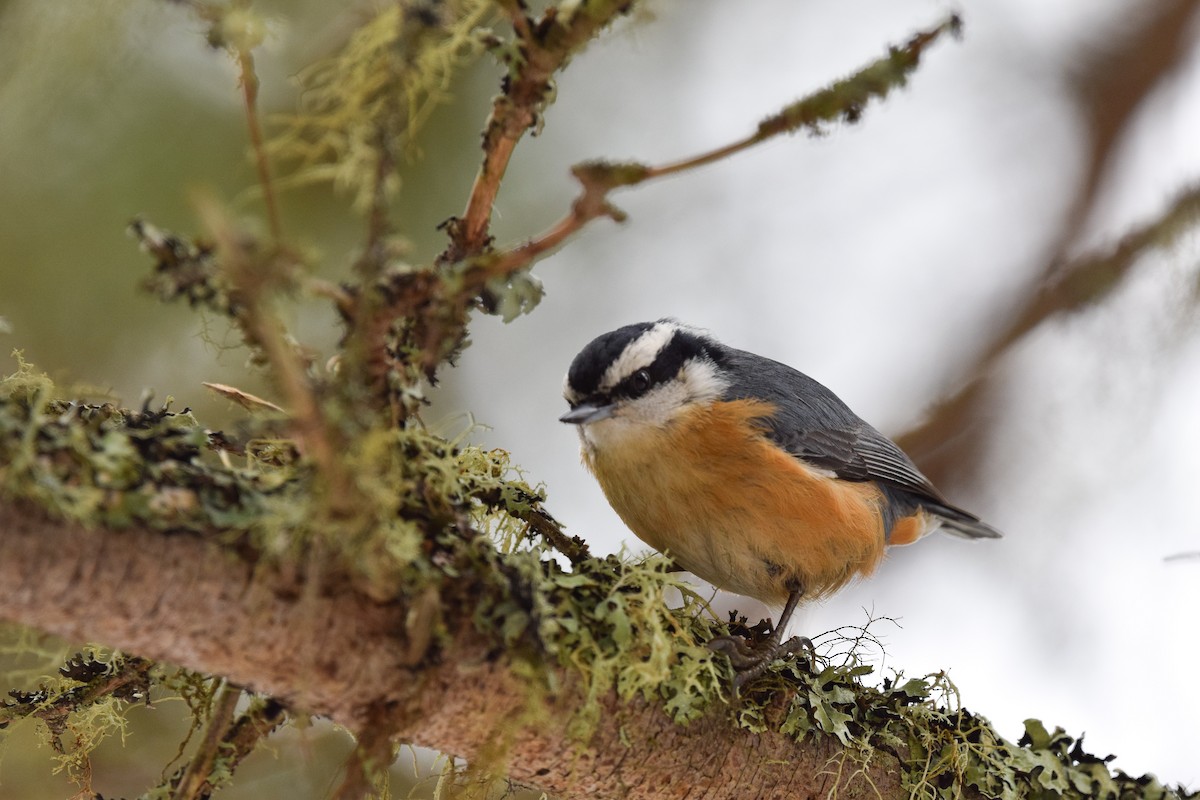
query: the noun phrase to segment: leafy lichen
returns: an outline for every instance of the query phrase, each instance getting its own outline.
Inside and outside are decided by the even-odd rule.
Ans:
[[[311,472],[285,459],[284,466],[248,459],[235,469],[211,452],[228,438],[200,427],[187,412],[125,410],[57,401],[47,378],[26,365],[0,384],[0,484],[5,496],[32,498],[72,519],[102,520],[109,527],[138,523],[164,529],[212,533],[259,558],[299,562],[316,542],[339,574],[361,592],[422,607],[429,602],[472,620],[479,635],[492,638],[529,681],[531,705],[559,667],[579,683],[584,697],[569,729],[582,742],[594,731],[609,693],[658,704],[681,725],[726,706],[729,665],[704,645],[710,637],[730,629],[708,615],[705,601],[675,575],[661,556],[634,561],[621,556],[581,557],[565,566],[525,520],[540,504],[542,494],[515,475],[505,452],[458,445],[419,427],[368,431],[345,456],[358,478],[365,505],[355,520],[326,520],[314,512],[308,489]],[[860,762],[883,750],[897,757],[913,797],[950,798],[972,789],[990,797],[1164,798],[1194,796],[1162,786],[1153,777],[1131,778],[1083,751],[1081,743],[1032,719],[1021,742],[1005,741],[984,718],[958,706],[956,691],[944,675],[864,684],[873,669],[850,658],[844,664],[781,662],[737,699],[732,718],[752,733],[774,730],[799,740],[828,736],[844,746],[846,758]],[[121,729],[120,702],[100,700],[72,711],[55,730],[65,767],[78,771],[95,741]],[[69,687],[45,685],[45,695],[13,695],[6,718],[31,717]],[[210,685],[175,677],[173,687],[201,711],[211,699]],[[61,681],[85,682],[93,677],[80,662],[63,673]]]

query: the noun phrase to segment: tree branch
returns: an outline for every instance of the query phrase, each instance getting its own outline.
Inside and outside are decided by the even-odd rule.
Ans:
[[[904,85],[909,75],[916,70],[926,49],[946,34],[959,35],[962,25],[960,17],[952,13],[938,25],[916,34],[902,47],[889,47],[888,54],[854,73],[787,106],[759,123],[754,132],[735,142],[667,164],[655,166],[636,163],[585,162],[572,167],[572,173],[582,187],[568,214],[539,236],[511,249],[479,256],[471,261],[478,282],[508,276],[557,249],[586,224],[605,215],[618,222],[624,221],[626,215],[608,201],[608,194],[615,189],[635,186],[647,181],[671,176],[723,160],[777,136],[805,130],[814,135],[822,135],[827,124],[838,121],[857,123],[868,103],[885,98],[890,92]],[[474,229],[468,228],[464,237],[468,242]],[[473,219],[469,208],[466,220]]]
[[[675,722],[650,688],[623,698],[610,686],[591,696],[576,670],[558,666],[520,644],[499,647],[468,618],[443,620],[449,629],[433,651],[409,642],[413,610],[402,602],[377,603],[347,588],[307,591],[192,534],[169,535],[140,528],[112,531],[52,520],[31,505],[0,500],[0,617],[72,639],[96,639],[136,654],[218,676],[276,698],[229,727],[227,713],[209,728],[237,760],[278,723],[281,705],[329,717],[361,736],[341,797],[361,797],[396,743],[413,743],[467,759],[481,775],[503,769],[509,780],[563,798],[647,800],[696,794],[708,799],[864,796],[899,800],[938,786],[962,798],[1057,791],[1063,786],[1092,786],[1092,796],[1195,797],[1182,790],[1173,792],[1152,778],[1110,773],[1105,761],[1083,752],[1079,742],[1032,719],[1018,745],[1001,739],[984,719],[946,699],[953,688],[937,677],[888,683],[876,691],[855,682],[867,667],[787,678],[788,668],[756,686],[736,705],[717,703],[686,725]],[[597,715],[581,735],[579,709],[595,701]],[[597,612],[622,592],[618,586]],[[796,716],[797,702],[812,710]]]
[[[900,797],[900,772],[896,758],[877,752],[863,774],[834,777],[831,766],[846,750],[829,736],[800,742],[775,731],[752,735],[738,729],[729,708],[718,708],[686,727],[675,724],[654,700],[604,698],[601,723],[585,746],[568,733],[568,723],[581,701],[578,683],[563,669],[554,682],[562,688],[552,695],[537,694],[502,655],[484,649],[471,628],[460,630],[443,648],[436,663],[419,667],[412,662],[405,633],[408,608],[399,603],[379,604],[353,593],[301,594],[280,578],[260,572],[211,543],[189,535],[168,536],[141,528],[109,532],[51,520],[35,508],[0,501],[0,616],[73,640],[101,640],[120,649],[218,676],[276,698],[293,708],[324,715],[352,730],[388,730],[395,740],[430,747],[471,760],[501,750],[510,778],[562,797],[663,798],[705,784],[708,798],[795,798],[797,787],[813,787],[814,796],[824,796],[836,786],[865,788],[867,779],[886,797]],[[513,725],[536,714],[537,724]]]

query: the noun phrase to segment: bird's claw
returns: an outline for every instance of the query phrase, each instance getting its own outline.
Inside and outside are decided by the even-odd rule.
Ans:
[[[798,655],[805,659],[810,665],[815,663],[815,649],[810,638],[799,636],[793,637],[785,642],[780,642],[775,635],[755,647],[738,637],[732,636],[718,636],[708,642],[709,649],[727,656],[735,673],[733,683],[734,693],[738,694],[742,686],[762,675],[775,660],[791,655]]]

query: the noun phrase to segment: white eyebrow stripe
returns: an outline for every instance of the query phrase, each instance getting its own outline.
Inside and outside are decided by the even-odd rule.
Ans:
[[[621,353],[609,366],[602,377],[598,389],[603,392],[609,392],[623,380],[638,370],[650,366],[661,352],[670,342],[676,331],[676,326],[666,322],[658,322],[636,339],[630,342]]]

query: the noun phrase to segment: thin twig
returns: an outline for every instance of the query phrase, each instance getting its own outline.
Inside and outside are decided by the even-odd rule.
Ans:
[[[287,401],[298,439],[303,449],[315,462],[329,489],[328,502],[335,511],[351,507],[353,501],[351,491],[352,483],[345,474],[335,436],[319,406],[304,366],[285,335],[284,326],[264,301],[263,292],[271,280],[271,264],[251,264],[232,226],[214,202],[201,199],[197,208],[216,241],[222,267],[239,294],[241,309],[235,319],[243,329],[248,340],[261,348]]]
[[[172,800],[194,800],[206,796],[205,790],[207,786],[211,792],[210,781],[223,741],[232,721],[235,710],[242,693],[241,688],[225,683],[220,689],[210,717],[205,734],[173,793]]]
[[[479,257],[470,266],[480,270],[483,281],[506,276],[526,267],[557,249],[586,224],[597,217],[606,216],[618,222],[624,221],[626,215],[607,201],[607,195],[615,185],[630,185],[619,183],[619,178],[611,177],[623,167],[594,164],[576,165],[573,171],[583,188],[581,193],[573,203],[570,213],[544,233],[515,248],[505,251]]]
[[[270,232],[274,243],[278,246],[282,240],[282,227],[281,218],[270,172],[268,159],[258,112],[257,103],[259,84],[252,52],[248,49],[237,49],[237,61],[240,73],[239,81],[242,91],[249,136],[255,159],[259,183],[262,188]]]
[[[571,171],[583,187],[569,213],[544,233],[512,249],[479,257],[472,264],[484,281],[512,274],[555,250],[591,220],[605,216],[621,222],[626,215],[607,201],[607,194],[618,188],[634,186],[650,180],[674,175],[725,159],[777,136],[803,130],[816,134],[823,134],[825,125],[839,120],[851,123],[858,121],[869,102],[886,97],[893,89],[903,85],[918,65],[924,51],[944,34],[957,34],[962,27],[958,15],[951,15],[936,26],[913,36],[905,46],[890,48],[888,54],[855,73],[793,103],[759,123],[755,131],[742,139],[685,159],[659,166],[595,161],[578,164]],[[504,166],[493,165],[489,157],[477,178],[481,194],[472,193],[472,201],[491,202]],[[463,236],[469,241],[486,226],[487,217],[472,217],[473,210],[470,206],[463,224],[467,226]]]
[[[887,55],[855,73],[790,105],[777,114],[762,121],[755,132],[741,140],[671,164],[649,168],[637,182],[676,174],[725,159],[778,135],[806,129],[815,134],[823,133],[823,124],[840,120],[853,123],[858,121],[866,104],[872,100],[885,98],[892,89],[903,86],[908,75],[916,69],[925,50],[945,34],[959,35],[962,27],[961,17],[952,14],[936,26],[916,34],[902,47],[891,47]]]
[[[535,124],[537,115],[536,107],[542,102],[550,75],[557,69],[568,54],[564,52],[550,57],[550,61],[543,70],[526,69],[522,80],[510,85],[510,91],[496,98],[491,115],[485,126],[484,159],[471,188],[466,209],[463,215],[461,233],[463,254],[481,251],[486,245],[491,212],[505,171],[517,144],[526,131]],[[499,5],[509,17],[527,60],[531,53],[550,55],[538,45],[522,3],[506,0]]]

